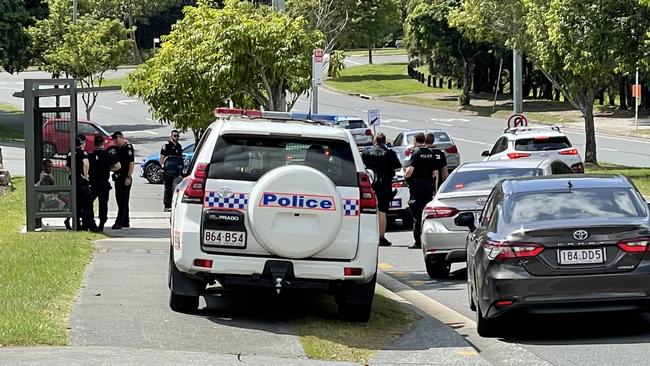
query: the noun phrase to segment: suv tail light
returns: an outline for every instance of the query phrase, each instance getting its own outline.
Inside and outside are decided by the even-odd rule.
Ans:
[[[527,157],[531,156],[531,154],[529,153],[524,153],[515,152],[511,153],[508,153],[507,155],[509,159],[515,159]]]
[[[368,136],[373,136],[372,131],[370,129],[366,129],[365,131],[365,135]]]
[[[446,152],[452,154],[457,154],[458,152],[457,146],[454,145],[450,147],[445,149]]]
[[[574,173],[578,173],[579,174],[584,173],[584,167],[583,163],[576,163],[571,166],[571,170],[572,169]]]
[[[437,207],[432,207],[428,206],[424,208],[425,219],[441,218],[445,218],[452,217],[458,214],[459,211],[456,208],[443,206]]]
[[[626,252],[643,252],[647,250],[650,251],[650,247],[647,246],[650,242],[650,238],[639,238],[633,239],[624,240],[618,243],[618,247],[622,250]]]
[[[399,188],[406,187],[406,183],[405,180],[401,179],[402,180],[394,180],[392,183],[392,188]]]
[[[202,163],[198,164],[195,172],[193,176],[189,178],[189,182],[186,187],[184,193],[183,202],[188,203],[202,203],[204,197],[207,174],[208,164]]]
[[[539,244],[533,243],[502,242],[489,241],[482,246],[489,260],[501,260],[517,258],[528,258],[538,256],[545,248]]]
[[[371,179],[367,173],[358,173],[358,177],[360,193],[360,212],[366,212],[375,213],[377,209],[377,201],[376,196],[372,188]]]
[[[574,148],[567,150],[563,150],[558,153],[561,155],[578,155],[578,150]]]

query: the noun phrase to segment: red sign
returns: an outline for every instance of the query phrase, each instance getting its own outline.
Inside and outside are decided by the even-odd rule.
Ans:
[[[324,51],[321,49],[315,49],[313,53],[314,62],[323,62]]]
[[[632,96],[636,98],[640,98],[642,95],[641,89],[641,85],[639,84],[634,84],[632,90]]]
[[[528,121],[526,117],[522,114],[513,114],[508,120],[508,128],[519,127],[524,127],[528,126]]]

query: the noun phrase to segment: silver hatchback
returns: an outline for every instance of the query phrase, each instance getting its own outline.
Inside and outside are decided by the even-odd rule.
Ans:
[[[478,220],[489,195],[496,184],[503,179],[563,174],[573,174],[571,168],[562,161],[554,159],[524,159],[513,161],[488,161],[463,164],[456,169],[441,186],[433,200],[428,203],[423,212],[422,234],[421,239],[424,260],[428,275],[432,278],[444,277],[449,274],[451,263],[458,262],[466,262],[466,243],[467,229],[454,224],[454,219],[462,212],[472,212]]]
[[[416,134],[421,133],[433,133],[435,137],[434,147],[443,151],[446,157],[449,172],[450,172],[460,165],[460,155],[457,147],[453,139],[444,131],[440,129],[413,129],[399,133],[393,140],[391,147],[396,153],[402,165],[410,156],[413,151],[413,139]]]

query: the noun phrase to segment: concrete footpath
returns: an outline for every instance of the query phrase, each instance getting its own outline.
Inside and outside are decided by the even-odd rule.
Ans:
[[[159,213],[142,213],[132,220],[132,230],[106,231],[115,237],[97,242],[98,250],[93,261],[88,267],[69,323],[70,347],[0,348],[0,365],[75,365],[98,364],[135,365],[149,364],[166,365],[185,364],[236,365],[345,365],[349,363],[308,360],[292,325],[292,319],[303,316],[335,316],[308,305],[310,296],[325,296],[286,292],[282,297],[265,292],[227,290],[220,287],[211,288],[201,301],[200,310],[193,314],[172,313],[168,305],[167,275],[169,248],[169,221]],[[416,308],[395,294],[378,286],[382,292],[420,313],[422,317],[408,333],[382,350],[377,351],[370,361],[370,365],[488,365],[456,331]]]

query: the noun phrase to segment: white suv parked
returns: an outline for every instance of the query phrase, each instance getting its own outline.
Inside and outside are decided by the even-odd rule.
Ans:
[[[218,116],[230,115],[235,118],[214,122],[205,132],[198,145],[187,177],[176,187],[171,218],[171,244],[169,270],[170,306],[174,311],[189,312],[197,309],[200,296],[207,286],[216,282],[225,287],[263,286],[275,289],[278,293],[285,288],[323,289],[335,295],[340,316],[350,320],[367,321],[370,315],[376,280],[379,235],[375,195],[353,137],[348,130],[291,121],[296,119],[290,113],[264,112],[220,108],[215,111]]]
[[[481,152],[486,161],[528,158],[548,158],[559,159],[566,163],[575,173],[584,173],[584,166],[578,150],[571,143],[566,135],[560,131],[560,128],[556,126],[548,127],[524,127],[510,128],[506,129],[504,133],[495,143],[491,150]]]

